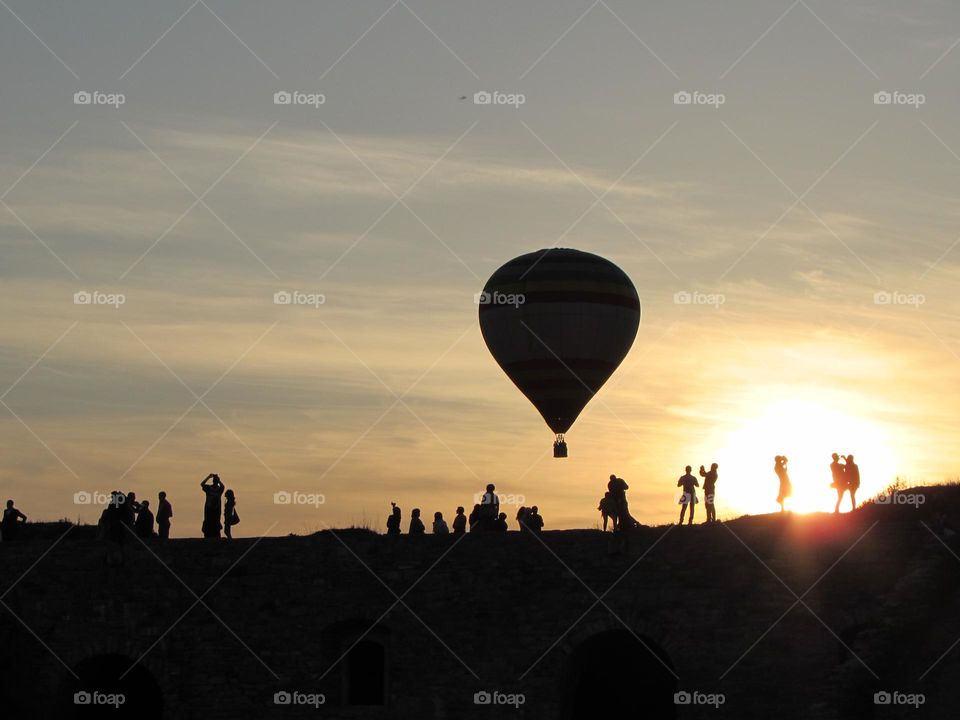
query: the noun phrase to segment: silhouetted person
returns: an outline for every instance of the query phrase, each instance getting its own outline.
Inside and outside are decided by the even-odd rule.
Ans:
[[[204,538],[219,539],[221,528],[221,498],[224,492],[224,486],[217,474],[211,473],[200,484],[201,488],[205,494],[204,515],[202,530]],[[212,480],[211,484],[206,484]]]
[[[162,490],[159,494],[159,501],[156,516],[159,539],[168,539],[171,523],[170,521],[173,516],[172,506],[166,498],[166,493]]]
[[[715,493],[715,487],[718,477],[718,463],[713,463],[709,471],[706,471],[703,465],[700,466],[699,473],[704,479],[703,486],[705,502],[705,508],[707,517],[705,523],[716,522],[716,517],[714,501]]]
[[[495,529],[494,525],[500,514],[499,498],[495,492],[495,486],[492,484],[487,484],[486,491],[481,498],[480,509],[480,520],[481,528],[486,530]]]
[[[834,513],[838,513],[843,496],[847,489],[846,479],[843,465],[839,461],[840,457],[838,453],[833,453],[830,467],[832,479],[831,486],[837,491],[837,499]]]
[[[149,508],[149,501],[145,500],[140,503],[134,528],[137,536],[141,538],[152,538],[154,533],[154,515]]]
[[[135,529],[135,520],[140,508],[140,504],[136,501],[136,496],[134,492],[128,492],[121,507],[123,511],[122,515],[125,523],[131,530]]]
[[[121,491],[112,491],[110,500],[102,512],[98,527],[98,536],[115,544],[122,544],[127,533],[123,506],[126,502],[126,498]]]
[[[387,523],[387,535],[401,535],[401,509],[393,502],[391,502],[392,509],[391,514],[388,518]]]
[[[534,506],[529,509],[526,519],[526,524],[528,531],[535,533],[540,533],[544,525],[543,519],[539,513],[537,506]]]
[[[500,513],[497,517],[493,522],[492,529],[497,532],[507,532],[508,528],[507,519],[506,513]]]
[[[630,488],[623,479],[611,474],[608,484],[609,494],[613,501],[613,505],[615,510],[615,518],[614,529],[617,530],[629,529],[638,524],[630,515],[626,495],[626,491]]]
[[[433,534],[443,534],[441,535],[449,534],[449,529],[447,524],[440,511],[434,513],[434,518],[432,530]]]
[[[471,532],[481,530],[481,523],[480,519],[481,515],[481,508],[480,504],[475,504],[468,518],[469,528]]]
[[[691,474],[692,466],[685,466],[685,474],[678,479],[677,486],[683,488],[682,496],[679,502],[682,506],[680,514],[679,525],[683,524],[685,513],[689,505],[690,514],[689,512],[688,526],[693,524],[695,507],[698,501],[695,488],[699,487],[699,483],[695,477]]]
[[[785,512],[785,502],[792,494],[792,485],[789,478],[787,467],[788,460],[786,456],[777,455],[775,458],[775,471],[780,483],[779,492],[777,500],[781,508],[781,512]]]
[[[851,498],[852,510],[856,510],[856,492],[860,485],[860,474],[858,465],[854,461],[854,457],[852,454],[845,457],[844,473],[847,487]]]
[[[452,524],[453,534],[457,535],[465,533],[466,529],[467,519],[465,515],[465,511],[462,506],[458,506],[457,508],[455,517]]]
[[[518,510],[516,517],[519,527],[519,531],[523,532],[527,531],[527,520],[530,513],[530,509],[522,505]]]
[[[240,519],[236,509],[236,499],[233,489],[227,489],[224,494],[225,499],[224,508],[223,524],[224,528],[224,533],[227,539],[232,539],[232,527],[239,523]]]
[[[27,517],[19,510],[15,506],[13,500],[7,500],[0,525],[0,533],[4,542],[14,541],[19,533],[19,526],[27,521]]]
[[[411,518],[408,533],[411,535],[423,535],[425,531],[425,527],[420,517],[420,508],[415,508],[411,510]]]
[[[616,530],[617,521],[616,520],[615,509],[609,492],[608,491],[600,501],[597,508],[602,517],[602,528],[605,533],[607,529],[608,521],[612,520],[613,529]]]

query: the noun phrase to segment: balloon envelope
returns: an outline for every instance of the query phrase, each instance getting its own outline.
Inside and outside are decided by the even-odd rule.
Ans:
[[[538,410],[550,428],[558,435],[567,432],[585,406],[623,360],[635,339],[640,319],[640,303],[635,287],[627,275],[613,263],[596,255],[572,249],[550,248],[519,256],[500,267],[488,280],[480,297],[479,322],[486,345],[501,368]]]

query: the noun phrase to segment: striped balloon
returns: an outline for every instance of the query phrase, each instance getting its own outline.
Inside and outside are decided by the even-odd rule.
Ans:
[[[491,276],[479,298],[479,318],[481,330],[489,351],[506,374],[539,411],[560,442],[585,406],[619,365],[631,347],[639,327],[640,305],[636,289],[627,275],[613,263],[596,255],[572,249],[550,248],[523,255],[506,263]]]

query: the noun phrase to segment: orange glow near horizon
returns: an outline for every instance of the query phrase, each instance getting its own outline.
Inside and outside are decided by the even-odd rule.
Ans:
[[[793,493],[786,508],[796,512],[833,511],[836,500],[829,468],[832,453],[853,454],[860,469],[861,485],[857,493],[858,504],[887,487],[896,475],[897,459],[888,437],[880,425],[852,411],[818,399],[807,399],[799,397],[771,403],[763,411],[719,439],[717,461],[720,465],[720,481],[718,485],[718,511],[728,516],[778,511],[775,501],[779,485],[773,470],[775,454],[788,456]],[[849,511],[849,496],[845,496],[841,511]]]

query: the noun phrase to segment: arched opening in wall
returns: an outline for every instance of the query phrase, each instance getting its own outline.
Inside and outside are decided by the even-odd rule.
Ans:
[[[343,661],[344,675],[344,700],[347,705],[383,705],[385,701],[386,677],[386,657],[384,645],[373,640],[363,639],[356,643],[348,652]]]
[[[633,717],[655,720],[676,718],[674,694],[677,690],[677,681],[667,654],[661,647],[646,638],[642,638],[643,642],[626,630],[609,630],[590,637],[577,646],[572,655],[569,675],[565,680],[565,688],[570,696],[566,705],[566,720],[594,720],[601,717]]]
[[[75,719],[110,718],[114,720],[160,720],[163,716],[163,696],[160,688],[151,672],[130,658],[119,654],[107,654],[90,657],[80,662],[72,670],[76,677],[68,674],[61,684],[56,701],[56,717]]]

